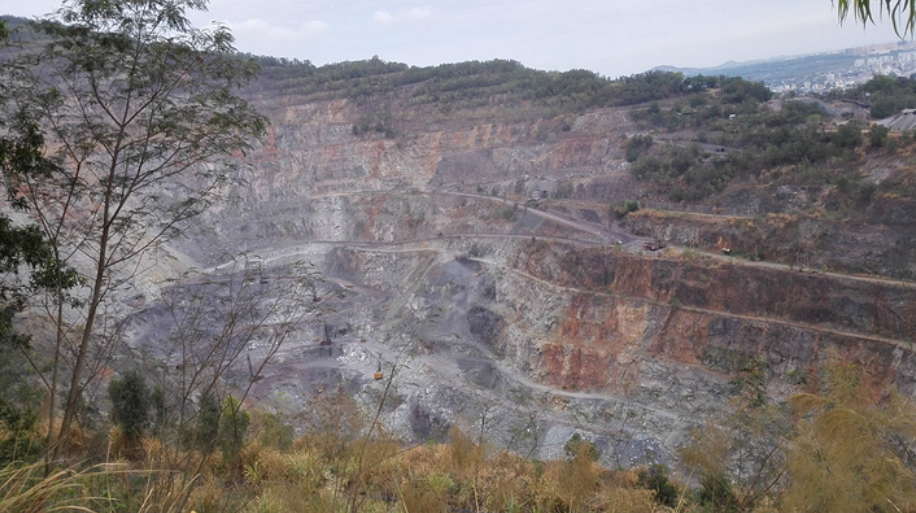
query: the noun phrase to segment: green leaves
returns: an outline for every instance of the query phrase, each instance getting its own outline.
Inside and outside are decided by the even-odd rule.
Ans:
[[[110,381],[108,389],[109,397],[112,403],[112,420],[121,427],[122,432],[129,445],[137,445],[149,423],[150,392],[142,376],[137,371],[129,371],[120,379],[114,379]]]
[[[265,130],[267,120],[235,92],[255,76],[257,67],[235,55],[231,33],[222,25],[206,31],[192,26],[185,13],[207,7],[203,0],[69,0],[51,17],[31,25],[32,29],[47,36],[27,45],[26,51],[10,52],[0,67],[0,120],[13,120],[0,147],[0,164],[9,180],[8,189],[23,205],[28,205],[51,247],[53,273],[37,275],[54,287],[49,303],[63,303],[66,287],[81,281],[64,269],[68,261],[81,261],[82,281],[88,285],[82,309],[67,316],[59,308],[54,369],[47,383],[51,400],[48,416],[54,416],[57,376],[64,375],[69,381],[60,435],[67,436],[87,380],[83,370],[111,352],[94,350],[109,334],[97,332],[112,324],[103,318],[111,291],[144,266],[136,265],[143,253],[176,232],[205,208],[243,162],[239,158]],[[75,351],[63,351],[64,344],[75,344]],[[77,341],[63,340],[76,333]]]
[[[229,462],[231,467],[238,467],[241,460],[241,451],[246,440],[248,427],[251,419],[249,413],[241,409],[241,404],[235,397],[229,396],[225,399],[219,422],[219,445],[225,461]]]
[[[879,0],[875,2],[879,16],[886,14],[891,21],[895,32],[901,38],[914,34],[916,27],[916,3],[912,0]],[[841,23],[847,19],[851,11],[855,20],[863,24],[874,23],[874,9],[872,0],[837,0],[836,5],[839,18]]]

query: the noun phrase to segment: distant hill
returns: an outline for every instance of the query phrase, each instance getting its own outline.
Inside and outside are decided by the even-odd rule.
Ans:
[[[1,19],[6,23],[8,28],[15,28],[24,25],[30,21],[28,18],[26,18],[10,15],[0,15],[0,19]]]
[[[802,92],[815,91],[824,91],[836,88],[844,88],[863,83],[877,74],[904,76],[909,76],[916,72],[916,45],[908,40],[895,43],[854,48],[831,52],[793,56],[783,56],[770,59],[742,62],[730,61],[719,66],[706,68],[683,68],[672,66],[658,66],[654,70],[680,72],[687,76],[710,75],[740,76],[747,80],[762,82],[775,91],[797,90]]]

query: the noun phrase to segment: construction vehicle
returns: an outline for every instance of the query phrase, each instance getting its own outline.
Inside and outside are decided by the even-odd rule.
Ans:
[[[374,375],[374,379],[377,380],[382,380],[384,376],[383,375],[382,369],[381,354],[379,353],[378,363],[377,370]]]
[[[724,254],[728,255],[732,253],[731,245],[726,242],[723,237],[719,237],[716,243],[716,248]]]

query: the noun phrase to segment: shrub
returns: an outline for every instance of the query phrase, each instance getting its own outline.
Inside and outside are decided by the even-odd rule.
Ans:
[[[135,371],[128,371],[121,380],[113,379],[109,384],[108,392],[112,405],[111,416],[113,422],[119,426],[126,442],[130,446],[135,446],[140,440],[149,422],[150,395],[144,379]]]
[[[295,435],[295,431],[292,425],[285,422],[279,415],[268,413],[260,416],[258,420],[260,424],[257,437],[257,442],[264,446],[275,448],[282,451],[288,451],[292,446]]]
[[[597,461],[600,455],[600,452],[592,442],[582,437],[579,433],[574,433],[564,446],[564,451],[568,459],[572,460],[578,457],[584,457],[591,461]]]
[[[217,439],[219,434],[219,426],[221,410],[219,403],[216,398],[212,393],[204,393],[200,399],[196,431],[190,434],[190,438],[193,446],[205,454],[210,454],[216,446]]]
[[[225,461],[232,467],[236,468],[240,462],[240,454],[245,441],[250,420],[250,415],[241,409],[241,405],[236,398],[229,396],[224,402],[219,422],[219,445]]]
[[[628,140],[626,148],[626,153],[625,157],[627,162],[634,162],[638,160],[641,155],[650,149],[653,143],[652,137],[648,135],[636,135]]]
[[[739,502],[726,475],[720,472],[711,472],[703,475],[696,496],[699,503],[709,508],[715,513],[731,513],[738,510]]]
[[[869,133],[869,143],[872,148],[880,148],[884,147],[888,139],[889,128],[876,124],[871,126]]]
[[[0,398],[0,467],[14,461],[32,461],[40,452],[43,445],[39,440],[39,435],[37,431],[37,415],[33,410],[26,408],[16,408],[7,400]]]
[[[677,489],[671,482],[669,478],[669,470],[666,465],[658,463],[653,465],[646,469],[642,470],[638,473],[637,486],[655,491],[654,500],[660,504],[670,507],[674,507],[677,505],[678,495]]]
[[[611,205],[611,210],[615,218],[619,220],[625,218],[629,213],[634,212],[639,210],[639,203],[635,200],[628,200],[616,203]]]

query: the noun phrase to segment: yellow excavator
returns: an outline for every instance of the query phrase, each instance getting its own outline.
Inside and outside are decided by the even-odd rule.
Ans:
[[[384,376],[383,375],[382,369],[381,354],[379,353],[378,363],[377,370],[374,375],[374,379],[377,380],[382,380]]]

